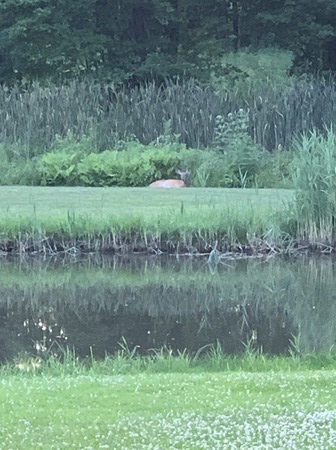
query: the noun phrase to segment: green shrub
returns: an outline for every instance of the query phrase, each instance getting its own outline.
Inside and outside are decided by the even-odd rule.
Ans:
[[[78,165],[85,155],[91,152],[93,147],[92,139],[84,136],[77,140],[72,133],[68,131],[67,136],[63,138],[57,135],[50,152],[45,153],[39,158],[37,167],[41,184],[54,186],[73,185],[79,184],[78,173]]]
[[[88,186],[145,186],[158,179],[176,178],[175,171],[178,168],[189,168],[193,171],[199,157],[201,151],[189,150],[183,147],[179,150],[173,150],[168,146],[157,148],[143,146],[141,150],[136,152],[131,150],[119,151],[106,151],[99,154],[92,154],[88,155],[82,160],[78,166],[79,183]]]
[[[202,161],[195,173],[195,185],[201,187],[231,187],[239,185],[239,179],[227,163],[225,156],[216,151],[204,151],[202,154]]]
[[[69,149],[50,152],[40,157],[38,165],[39,176],[43,185],[73,185],[96,186],[145,186],[158,179],[171,178],[176,178],[175,169],[190,169],[194,174],[201,161],[202,150],[189,150],[183,145],[175,143],[170,145],[152,146],[145,146],[133,141],[126,145],[127,150],[111,150],[100,153],[89,153],[70,151]]]
[[[15,152],[15,146],[7,147],[9,146],[0,145],[0,185],[30,185],[39,184],[39,175],[36,166],[36,159],[27,159],[23,157],[18,153]]]
[[[256,185],[261,188],[293,188],[293,175],[294,167],[293,163],[294,153],[293,151],[277,151],[268,157],[266,162],[262,169],[256,176]]]
[[[65,185],[69,186],[78,184],[78,164],[83,157],[83,153],[71,152],[68,150],[62,150],[46,153],[40,159],[37,167],[40,176],[41,184],[55,186],[61,186]]]
[[[246,187],[254,184],[257,175],[261,172],[269,157],[269,153],[260,146],[254,143],[248,132],[249,120],[248,112],[241,109],[237,112],[228,114],[228,117],[217,116],[215,134],[213,145],[217,152],[223,155],[221,159],[224,172],[229,176],[225,176],[227,182],[225,187]]]
[[[116,156],[116,152],[105,152],[100,154],[92,153],[84,157],[84,159],[79,163],[78,168],[78,174],[79,184],[82,184],[86,186],[98,186],[113,185],[113,180],[117,180],[118,174],[112,170],[113,162]]]

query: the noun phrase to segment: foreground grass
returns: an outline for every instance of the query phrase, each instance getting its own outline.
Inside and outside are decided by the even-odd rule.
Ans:
[[[336,413],[334,397],[336,386],[336,370],[320,371],[306,371],[255,373],[241,372],[170,373],[126,375],[108,375],[88,373],[84,375],[41,376],[3,374],[0,383],[0,440],[2,449],[34,449],[38,448],[59,449],[97,449],[101,448],[118,449],[268,449],[279,448],[302,449],[336,449]]]

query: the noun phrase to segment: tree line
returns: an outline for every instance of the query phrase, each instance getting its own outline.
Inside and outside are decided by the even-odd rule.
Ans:
[[[15,82],[30,82],[36,80],[50,80],[58,82],[83,76],[106,82],[127,82],[133,84],[142,81],[185,75],[206,81],[210,74],[224,70],[219,61],[222,55],[229,52],[236,52],[243,48],[256,49],[271,47],[291,50],[294,56],[292,72],[323,72],[336,70],[336,0],[199,0],[0,0],[0,82],[8,84]]]

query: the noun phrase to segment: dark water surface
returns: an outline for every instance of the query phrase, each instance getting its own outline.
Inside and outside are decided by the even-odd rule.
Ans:
[[[119,349],[123,337],[131,350],[136,346],[142,355],[164,346],[173,350],[195,352],[205,345],[219,342],[226,353],[242,352],[246,343],[255,348],[262,348],[264,353],[279,354],[287,352],[294,335],[301,351],[326,350],[336,343],[336,299],[335,282],[336,262],[330,258],[299,257],[292,259],[229,259],[211,268],[204,259],[153,257],[109,257],[93,255],[80,258],[69,257],[52,259],[29,257],[22,259],[0,258],[0,361],[10,360],[24,352],[41,355],[60,351],[67,346],[83,358],[93,352],[96,359]]]

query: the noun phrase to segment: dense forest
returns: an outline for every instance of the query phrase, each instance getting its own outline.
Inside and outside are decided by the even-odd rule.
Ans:
[[[85,76],[101,82],[128,83],[134,85],[141,81],[158,80],[180,76],[193,77],[206,82],[211,74],[238,71],[231,63],[223,67],[221,56],[247,48],[253,51],[263,48],[285,49],[293,52],[292,73],[321,73],[334,71],[336,67],[336,2],[332,0],[188,0],[0,0],[0,82],[7,83],[51,80],[60,84],[66,80]]]

